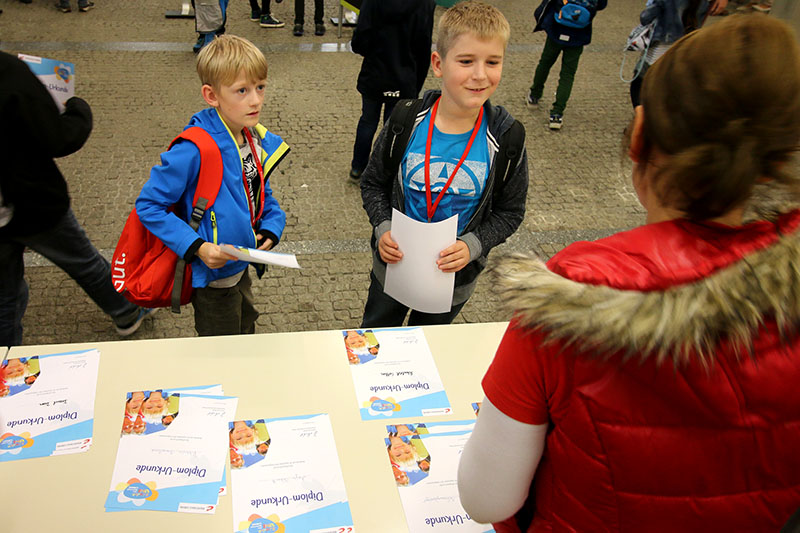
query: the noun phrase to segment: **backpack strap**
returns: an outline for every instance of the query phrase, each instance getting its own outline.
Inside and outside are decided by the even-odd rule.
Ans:
[[[492,196],[493,204],[497,201],[502,193],[505,184],[511,174],[512,174],[519,164],[525,144],[525,130],[523,125],[519,121],[515,119],[511,127],[501,135],[499,142],[499,150],[495,160],[495,181]]]
[[[384,168],[391,176],[395,176],[405,153],[406,147],[410,138],[416,118],[422,107],[422,99],[401,99],[395,106],[389,119],[387,133],[384,146],[383,159]]]
[[[193,201],[193,207],[188,222],[191,228],[196,231],[205,213],[214,203],[222,184],[223,170],[222,156],[218,146],[209,133],[199,127],[192,127],[185,130],[170,143],[170,148],[180,140],[186,140],[196,145],[200,153],[200,166],[198,182]],[[185,271],[185,262],[184,258],[179,258],[176,267],[172,293],[172,311],[180,314],[180,303]]]

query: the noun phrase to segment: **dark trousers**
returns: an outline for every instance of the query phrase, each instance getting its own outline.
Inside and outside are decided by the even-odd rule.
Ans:
[[[267,15],[271,13],[270,8],[270,0],[261,0],[261,6],[260,11],[262,15]],[[249,0],[251,9],[251,11],[259,10],[259,4],[258,0]]]
[[[386,294],[382,286],[371,271],[370,276],[371,282],[369,287],[368,296],[360,328],[401,327],[410,309]],[[466,302],[460,304],[453,305],[450,311],[444,313],[434,314],[425,313],[415,310],[411,310],[407,326],[417,326],[451,324]]]
[[[365,169],[368,163],[372,146],[373,139],[377,129],[381,114],[381,109],[383,106],[383,120],[384,124],[387,122],[399,98],[387,97],[377,99],[362,95],[362,113],[358,122],[356,136],[353,151],[353,158],[351,164],[351,169],[361,172]]]
[[[255,333],[255,322],[259,315],[254,306],[254,299],[251,287],[251,280],[246,269],[236,286],[228,288],[216,288],[208,287],[195,289],[191,300],[194,310],[195,328],[199,336],[250,334]]]
[[[544,86],[551,68],[557,59],[559,54],[563,53],[558,87],[556,93],[556,99],[550,111],[551,114],[562,115],[571,93],[580,57],[584,46],[564,46],[548,37],[534,75],[533,83],[530,89],[530,93],[533,98],[538,99],[542,97]]]
[[[295,0],[295,15],[294,24],[304,24],[304,16],[305,0]],[[323,24],[324,22],[323,0],[314,0],[314,24]]]
[[[91,243],[70,209],[55,226],[46,231],[30,236],[18,237],[11,241],[0,243],[0,346],[12,346],[22,344],[22,319],[28,303],[28,286],[24,279],[23,253],[26,246],[35,251],[63,270],[76,281],[91,299],[118,325],[128,325],[138,317],[139,307],[127,300],[113,288],[109,264]],[[69,301],[62,304],[69,305]]]

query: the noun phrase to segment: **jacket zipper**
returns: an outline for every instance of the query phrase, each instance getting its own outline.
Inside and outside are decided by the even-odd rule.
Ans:
[[[216,217],[215,212],[212,210],[210,213],[210,219],[212,228],[213,244],[218,244],[217,240],[218,238],[218,231]]]

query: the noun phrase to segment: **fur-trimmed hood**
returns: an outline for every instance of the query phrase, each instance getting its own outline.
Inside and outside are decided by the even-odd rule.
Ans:
[[[546,264],[535,257],[517,254],[501,258],[490,270],[502,299],[521,326],[542,328],[549,339],[580,347],[584,351],[601,356],[623,351],[630,357],[656,357],[659,362],[670,356],[679,364],[697,356],[704,365],[712,362],[716,345],[724,339],[731,340],[737,353],[750,352],[756,332],[765,321],[774,318],[783,335],[796,335],[800,316],[800,212],[794,211],[774,221],[760,221],[735,229],[680,220],[644,226],[592,243],[577,243],[564,249]]]

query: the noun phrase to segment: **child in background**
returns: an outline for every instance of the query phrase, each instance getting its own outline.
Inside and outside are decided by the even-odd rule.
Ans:
[[[204,214],[197,231],[192,230],[185,218],[191,213],[201,159],[199,149],[192,142],[177,142],[161,156],[162,164],[154,167],[136,202],[136,209],[143,225],[178,255],[192,265],[193,306],[196,332],[201,336],[254,333],[258,312],[255,308],[247,262],[239,262],[220,248],[221,243],[268,250],[277,244],[285,226],[286,216],[273,196],[268,177],[290,149],[280,137],[267,131],[258,121],[264,98],[267,74],[267,62],[262,52],[248,40],[224,34],[206,46],[198,56],[197,70],[202,83],[202,96],[210,107],[194,115],[188,125],[203,128],[216,143],[221,153],[224,169],[221,187],[212,208]],[[174,213],[167,210],[177,202],[178,206]]]
[[[488,102],[500,82],[506,45],[510,34],[509,23],[498,9],[482,2],[464,1],[447,10],[440,20],[437,50],[432,55],[432,68],[436,77],[442,78],[442,90],[427,92],[398,171],[394,176],[384,169],[383,155],[388,127],[383,128],[361,180],[362,199],[373,229],[373,270],[361,328],[401,326],[410,309],[383,292],[387,264],[402,261],[403,253],[391,235],[392,207],[419,221],[434,223],[458,214],[458,237],[456,243],[441,252],[435,266],[443,272],[455,272],[455,287],[450,312],[432,314],[411,310],[408,325],[446,324],[452,322],[474,290],[478,276],[485,266],[489,251],[514,233],[524,218],[528,182],[527,159],[524,149],[516,168],[510,171],[505,183],[495,183],[497,142],[515,121],[505,109]],[[496,195],[493,187],[502,187]]]
[[[727,6],[728,0],[716,0],[710,3],[706,0],[648,0],[645,8],[640,15],[640,24],[645,25],[655,21],[655,26],[642,68],[631,83],[630,90],[632,105],[635,107],[641,104],[639,96],[643,78],[650,66],[669,49],[672,44],[684,35],[701,27],[707,15],[714,15],[723,12]]]
[[[544,30],[547,35],[543,51],[536,69],[532,85],[526,98],[526,104],[530,107],[536,107],[542,97],[545,83],[551,68],[561,53],[562,55],[561,68],[555,102],[550,110],[549,126],[550,130],[560,130],[563,123],[563,114],[570,96],[580,57],[584,46],[591,42],[592,21],[597,11],[605,9],[608,0],[583,0],[591,14],[588,24],[582,27],[568,26],[569,20],[558,16],[568,0],[543,0],[534,13],[536,24],[533,32]]]
[[[385,123],[397,102],[402,98],[417,98],[427,76],[430,63],[432,34],[435,4],[434,0],[366,0],[362,5],[351,43],[352,51],[364,57],[357,83],[357,89],[362,97],[362,113],[358,123],[351,165],[350,178],[357,181],[368,164],[374,135],[377,129],[382,109]]]

